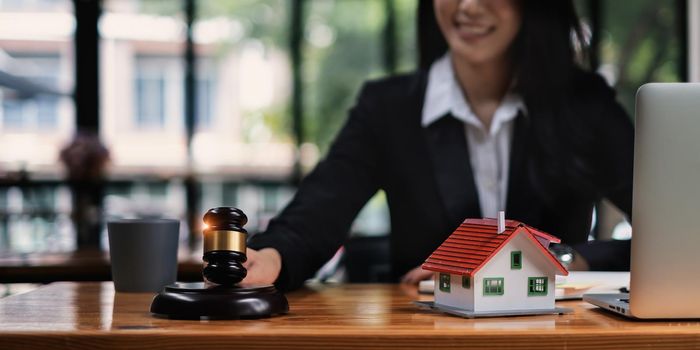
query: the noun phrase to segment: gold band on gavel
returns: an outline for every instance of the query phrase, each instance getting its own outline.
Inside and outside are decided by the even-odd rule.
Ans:
[[[247,234],[239,231],[215,230],[217,231],[204,231],[204,253],[211,251],[221,250],[230,251],[236,251],[246,254],[246,242]]]

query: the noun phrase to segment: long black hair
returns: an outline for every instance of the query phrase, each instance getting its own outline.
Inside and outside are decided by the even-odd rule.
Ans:
[[[571,0],[521,0],[519,4],[522,18],[522,26],[511,47],[511,52],[516,84],[516,91],[528,99],[550,94],[570,85],[573,72],[577,64],[577,58],[585,55],[586,47],[578,15]],[[440,57],[447,51],[448,47],[436,21],[432,0],[420,0],[418,7],[418,30],[419,64],[422,69],[428,69],[433,61]]]
[[[510,49],[515,85],[514,90],[523,97],[528,111],[529,131],[534,148],[529,163],[531,182],[548,203],[565,187],[578,191],[590,191],[593,187],[587,179],[591,178],[590,167],[577,156],[577,150],[587,143],[586,135],[578,135],[574,124],[576,118],[568,103],[576,84],[576,78],[584,71],[579,63],[586,57],[586,41],[572,0],[519,0],[522,22],[521,27]],[[448,45],[440,30],[435,17],[432,0],[420,0],[418,7],[418,40],[420,69],[427,70],[432,63],[447,51]]]

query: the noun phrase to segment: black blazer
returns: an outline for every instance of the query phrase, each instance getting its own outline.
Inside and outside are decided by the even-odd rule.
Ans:
[[[280,252],[284,264],[277,285],[284,290],[297,288],[331,257],[347,238],[350,226],[359,211],[379,188],[385,191],[391,215],[391,251],[392,273],[396,279],[418,265],[466,218],[481,217],[477,193],[472,174],[463,123],[448,115],[425,128],[421,126],[422,107],[427,81],[427,72],[419,71],[412,74],[366,83],[344,126],[326,156],[303,181],[293,200],[270,224],[266,232],[253,236],[248,243],[251,248],[274,247]],[[595,191],[555,193],[553,202],[543,200],[531,185],[523,168],[531,152],[531,135],[527,117],[521,115],[516,118],[511,154],[506,210],[506,217],[524,222],[561,238],[563,242],[573,246],[586,258],[594,269],[626,269],[629,263],[629,246],[627,242],[591,246],[586,244],[594,201],[606,197],[629,215],[631,209],[633,142],[633,126],[626,113],[615,100],[613,92],[598,75],[580,72],[570,102],[582,129],[591,141],[583,155],[591,160]]]

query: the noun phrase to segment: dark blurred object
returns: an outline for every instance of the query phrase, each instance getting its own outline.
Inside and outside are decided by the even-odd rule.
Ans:
[[[391,274],[390,253],[390,244],[388,236],[381,236],[377,237],[353,237],[348,240],[344,246],[345,250],[344,263],[349,283],[386,283],[395,282],[392,278]]]
[[[84,182],[102,180],[105,174],[106,166],[109,160],[109,152],[99,139],[96,134],[88,132],[79,132],[69,144],[60,151],[60,159],[66,168],[69,181],[79,181]]]
[[[435,16],[432,1],[420,1],[418,5],[417,16],[418,54],[419,68],[428,70],[433,61],[442,56],[447,49],[447,44],[438,27]]]
[[[78,248],[100,248],[100,243],[103,216],[102,211],[105,186],[104,178],[109,160],[109,151],[101,142],[96,134],[89,132],[79,132],[71,142],[60,151],[60,159],[66,168],[68,183],[72,193],[72,220],[76,231]]]
[[[99,49],[100,45],[99,20],[102,13],[102,0],[73,0],[75,15],[75,30],[74,34],[75,46],[75,86],[74,95],[76,110],[76,125],[79,130],[88,130],[97,134],[99,130],[100,110],[100,88],[99,79],[100,73],[99,64],[100,60]]]

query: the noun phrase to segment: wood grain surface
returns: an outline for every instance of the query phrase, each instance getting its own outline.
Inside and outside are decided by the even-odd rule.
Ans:
[[[397,285],[312,285],[288,295],[291,311],[288,315],[259,320],[215,321],[182,321],[154,318],[147,312],[153,295],[115,293],[111,283],[62,283],[52,284],[31,292],[0,299],[0,349],[99,349],[118,348],[141,349],[322,349],[398,348],[407,349],[499,348],[520,349],[622,349],[700,348],[700,322],[690,321],[631,321],[602,311],[581,301],[559,302],[558,306],[574,308],[575,312],[568,315],[510,317],[469,320],[417,308],[411,301],[431,299],[418,295],[415,288]]]
[[[108,252],[87,249],[63,253],[33,253],[29,254],[11,253],[0,254],[0,283],[48,283],[58,281],[111,281],[111,268]],[[184,248],[179,251],[178,280],[185,281],[202,281],[202,266],[201,254],[193,254]]]

